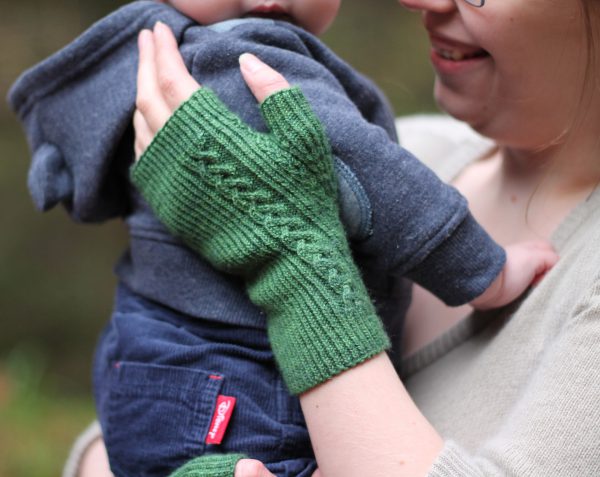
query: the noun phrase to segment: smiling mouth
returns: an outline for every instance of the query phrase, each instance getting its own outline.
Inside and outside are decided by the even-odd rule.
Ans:
[[[482,49],[467,53],[459,50],[454,49],[434,48],[435,53],[444,59],[457,62],[476,58],[482,58],[490,56],[488,52]]]

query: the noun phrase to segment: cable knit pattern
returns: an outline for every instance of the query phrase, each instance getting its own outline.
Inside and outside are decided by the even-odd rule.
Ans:
[[[266,311],[269,318],[268,329],[274,353],[290,391],[300,393],[384,350],[389,343],[352,259],[339,216],[332,158],[322,128],[299,89],[292,88],[271,96],[263,104],[261,110],[272,133],[257,133],[230,113],[211,90],[202,88],[182,105],[156,137],[140,160],[132,169],[132,179],[166,226],[220,270],[240,275],[246,278],[250,299]]]

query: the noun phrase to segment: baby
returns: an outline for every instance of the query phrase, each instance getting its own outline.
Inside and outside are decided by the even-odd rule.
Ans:
[[[113,317],[99,340],[94,367],[94,383],[97,408],[112,469],[117,476],[164,476],[190,459],[205,454],[241,452],[262,461],[277,475],[309,476],[317,468],[297,399],[291,395],[275,366],[266,333],[264,313],[248,300],[240,279],[216,271],[167,230],[138,192],[129,184],[127,170],[133,159],[131,120],[134,111],[138,32],[161,21],[169,25],[179,40],[181,52],[193,76],[212,90],[241,118],[258,130],[267,130],[258,108],[238,71],[238,57],[245,52],[254,53],[300,87],[325,127],[335,158],[342,219],[366,285],[394,341],[398,341],[403,315],[410,298],[404,276],[426,287],[451,306],[469,302],[486,307],[500,306],[519,296],[542,265],[542,258],[522,260],[523,246],[508,255],[488,237],[471,216],[464,198],[396,144],[393,115],[377,88],[342,61],[313,36],[325,30],[337,13],[340,0],[173,0],[166,5],[144,0],[129,4],[96,24],[69,46],[24,74],[10,91],[10,102],[24,123],[33,153],[28,185],[37,207],[45,211],[61,202],[76,221],[93,222],[123,215],[130,230],[130,246],[115,268],[120,280]],[[173,142],[185,148],[184,139],[173,137]]]

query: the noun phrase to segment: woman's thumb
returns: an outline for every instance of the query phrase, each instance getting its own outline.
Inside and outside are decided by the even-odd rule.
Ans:
[[[276,477],[269,472],[266,468],[260,461],[248,459],[241,459],[237,464],[235,468],[235,477]]]
[[[247,84],[259,103],[261,103],[270,95],[285,88],[289,88],[289,84],[285,78],[279,73],[261,61],[255,56],[248,53],[243,53],[239,59],[241,72]]]

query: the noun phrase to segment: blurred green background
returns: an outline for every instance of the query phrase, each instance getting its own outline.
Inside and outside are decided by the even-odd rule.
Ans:
[[[2,224],[0,242],[0,476],[54,476],[59,474],[72,440],[94,417],[89,370],[96,337],[110,314],[115,277],[112,272],[113,264],[126,245],[126,233],[122,224],[116,221],[98,226],[78,225],[71,222],[61,209],[42,214],[35,211],[28,195],[26,181],[30,155],[20,127],[3,100],[0,104],[0,219]],[[344,0],[338,20],[323,38],[337,53],[376,81],[388,95],[398,115],[435,109],[431,99],[432,75],[428,62],[427,44],[418,15],[407,13],[393,0]],[[68,43],[95,21],[124,3],[116,1],[68,0],[23,0],[14,3],[4,0],[0,22],[0,93],[5,97],[9,87],[20,73]]]

